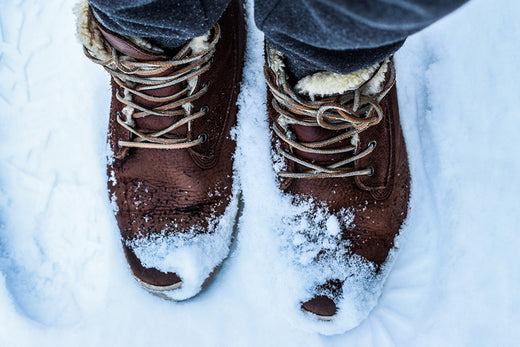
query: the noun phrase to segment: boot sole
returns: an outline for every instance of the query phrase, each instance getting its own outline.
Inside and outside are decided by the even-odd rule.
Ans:
[[[311,315],[319,319],[319,320],[329,322],[333,320],[334,316],[327,316],[319,315],[310,311],[306,310],[302,308],[301,310],[305,313],[309,315]]]

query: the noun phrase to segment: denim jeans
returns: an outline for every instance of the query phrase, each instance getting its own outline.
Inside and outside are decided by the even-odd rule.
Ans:
[[[285,54],[290,71],[298,78],[315,71],[325,70],[345,74],[374,64],[383,60],[397,51],[408,36],[424,28],[463,4],[468,0],[255,0],[255,21],[258,28],[264,32],[267,42]],[[106,27],[122,35],[145,37],[166,48],[178,47],[193,37],[199,36],[211,29],[221,16],[230,0],[89,0],[90,5]]]

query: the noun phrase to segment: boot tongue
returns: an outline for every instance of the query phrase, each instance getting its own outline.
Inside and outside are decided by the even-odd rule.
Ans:
[[[319,127],[306,126],[295,124],[291,125],[292,130],[296,135],[299,141],[306,142],[313,142],[322,141],[331,138],[339,133],[336,131],[330,130]]]
[[[294,90],[303,98],[310,100],[315,100],[321,98],[331,99],[331,103],[348,91],[352,91],[362,87],[377,90],[382,82],[381,78],[376,78],[374,82],[370,81],[374,76],[379,67],[379,63],[349,74],[343,75],[332,72],[322,71],[301,78],[295,85]],[[291,129],[301,142],[316,142],[329,139],[340,134],[345,131],[336,131],[322,128],[318,126],[314,127],[292,124]],[[295,150],[302,158],[325,164],[344,159],[346,155],[352,155],[352,152],[336,154],[316,154]],[[349,145],[352,139],[348,138],[339,142],[330,145],[324,148],[330,149],[342,147]]]
[[[98,26],[103,36],[117,51],[142,62],[151,61],[159,61],[169,59],[168,55],[154,53],[130,41],[129,39],[111,31],[106,28],[98,22]],[[137,129],[154,132],[161,130],[169,126],[180,119],[183,116],[165,117],[150,115],[142,118],[135,119]],[[152,96],[159,97],[170,96],[179,92],[186,87],[186,82],[182,82],[167,87],[144,90],[143,93]],[[150,109],[166,104],[167,102],[159,102],[151,101],[141,97],[133,95],[131,100],[138,105]],[[187,131],[187,127],[183,126],[163,136],[169,137],[171,135],[174,137],[180,136],[185,138]],[[175,68],[173,67],[153,77],[163,76],[172,72]]]
[[[148,51],[142,47],[140,47],[132,42],[127,38],[113,32],[106,28],[98,22],[98,27],[101,32],[106,40],[118,51],[133,58],[144,61],[157,60],[165,60],[169,58],[165,55],[158,54]]]
[[[295,124],[290,124],[290,128],[294,135],[296,135],[298,142],[318,142],[327,140],[342,133],[343,131],[332,130],[323,128],[319,126],[307,126]],[[319,154],[306,152],[296,149],[294,149],[296,154],[303,159],[310,160],[316,163],[321,164],[333,163],[334,162],[345,158],[346,153],[332,154]],[[345,146],[350,142],[350,138],[321,148],[322,149],[331,149]],[[308,98],[306,95],[300,95],[304,98]]]
[[[340,131],[337,131],[316,127],[293,124],[290,127],[293,133],[296,135],[298,142],[317,142],[329,139],[340,134]],[[345,158],[345,153],[333,154],[319,154],[306,152],[294,149],[295,153],[300,157],[320,164],[331,163]],[[321,149],[331,149],[345,146],[351,139],[347,139],[324,147]]]

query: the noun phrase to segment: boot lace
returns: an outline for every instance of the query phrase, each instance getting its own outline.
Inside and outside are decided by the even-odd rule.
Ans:
[[[276,144],[276,151],[287,160],[300,164],[305,169],[300,172],[280,171],[278,175],[284,178],[322,178],[347,177],[373,174],[373,167],[355,170],[351,165],[354,161],[367,156],[373,151],[376,145],[376,141],[370,142],[366,149],[359,151],[358,146],[358,134],[381,121],[383,117],[383,111],[380,103],[395,83],[395,69],[392,63],[388,63],[390,76],[377,94],[373,95],[367,95],[363,92],[368,83],[379,73],[385,63],[381,63],[369,79],[358,88],[340,95],[316,100],[305,100],[295,92],[288,82],[288,77],[284,69],[269,69],[271,56],[267,54],[268,64],[263,68],[268,87],[273,96],[272,105],[278,116],[274,121],[279,126],[273,126],[273,131],[279,139],[289,145],[289,151],[282,149],[280,144]],[[317,127],[337,131],[337,135],[323,141],[307,142],[299,141],[290,129],[289,124]],[[308,160],[300,158],[294,154],[294,149],[304,152],[325,155],[345,153],[345,158],[329,165],[319,165]],[[351,138],[350,144],[334,147],[338,142]]]
[[[209,84],[204,84],[197,92],[195,90],[199,76],[210,69],[216,45],[220,37],[220,28],[218,24],[213,29],[206,48],[194,55],[189,43],[182,47],[174,57],[168,60],[146,61],[141,61],[121,53],[110,45],[111,57],[107,59],[100,59],[96,57],[84,46],[84,52],[87,57],[94,62],[103,66],[113,79],[123,90],[124,94],[116,93],[117,100],[125,105],[121,112],[117,112],[117,123],[134,135],[130,141],[118,140],[119,147],[129,147],[163,149],[176,149],[189,148],[204,143],[207,139],[207,134],[202,134],[193,140],[188,139],[188,136],[181,138],[174,138],[164,136],[186,124],[190,133],[193,121],[206,115],[209,110],[207,106],[202,107],[199,111],[192,113],[192,102],[198,99],[207,92]],[[135,119],[147,117],[152,115],[162,117],[181,117],[171,125],[158,131],[146,133],[136,127]],[[185,82],[185,88],[171,95],[165,96],[151,96],[144,92],[148,90],[164,88]],[[154,107],[145,107],[132,101],[134,95],[161,105]]]

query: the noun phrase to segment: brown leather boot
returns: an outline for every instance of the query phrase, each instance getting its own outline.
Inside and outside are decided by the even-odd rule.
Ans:
[[[301,79],[294,88],[290,85],[281,52],[267,46],[265,73],[268,89],[268,111],[272,136],[274,168],[277,172],[281,190],[292,199],[292,204],[301,211],[281,223],[281,234],[289,240],[287,244],[294,249],[291,257],[306,273],[309,297],[300,299],[303,311],[312,313],[322,320],[331,320],[342,310],[347,311],[345,321],[349,328],[356,326],[374,306],[385,278],[389,255],[394,246],[394,241],[407,214],[410,180],[406,150],[399,119],[394,67],[391,59],[350,75],[340,75],[328,72],[321,72]]]
[[[196,295],[204,286],[228,254],[238,212],[239,192],[234,182],[233,163],[235,143],[229,134],[236,121],[237,107],[236,103],[242,71],[245,31],[241,2],[233,0],[219,22],[207,35],[193,39],[172,56],[142,39],[123,37],[105,28],[98,21],[86,2],[78,8],[78,30],[87,57],[104,67],[112,78],[112,100],[108,136],[111,153],[108,165],[109,189],[127,260],[136,279],[152,292],[176,300],[182,300]]]

